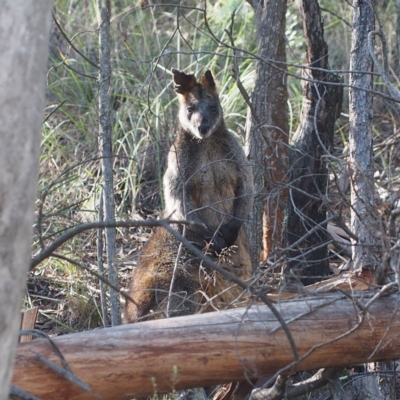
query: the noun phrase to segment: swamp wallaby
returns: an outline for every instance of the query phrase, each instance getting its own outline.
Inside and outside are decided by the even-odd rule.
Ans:
[[[218,263],[241,279],[249,279],[251,275],[251,264],[247,238],[243,225],[251,211],[253,190],[251,168],[237,139],[226,128],[215,82],[210,71],[206,71],[198,82],[193,74],[189,74],[173,69],[175,88],[180,103],[178,135],[169,152],[167,169],[163,179],[165,206],[163,217],[193,221],[196,225],[176,227],[184,236],[198,247],[206,250]],[[143,250],[138,264],[133,273],[129,294],[136,303],[128,302],[125,311],[125,320],[130,323],[139,320],[190,314],[197,312],[228,307],[242,295],[242,289],[234,285],[221,276],[205,267],[172,235],[162,228],[157,228]]]

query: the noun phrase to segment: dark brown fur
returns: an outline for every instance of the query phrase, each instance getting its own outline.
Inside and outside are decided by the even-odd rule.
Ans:
[[[226,129],[214,80],[209,70],[197,82],[194,76],[173,69],[175,88],[180,101],[179,122],[179,134],[169,153],[167,169],[163,179],[165,203],[164,218],[185,219],[202,225],[186,227],[185,237],[200,248],[208,247],[216,261],[243,280],[251,277],[251,265],[247,237],[243,226],[252,208],[252,175],[243,150],[233,135]],[[128,302],[124,316],[127,322],[165,317],[167,312],[168,295],[171,294],[168,316],[182,315],[231,306],[242,294],[242,290],[207,268],[185,248],[170,233],[159,227],[143,250],[138,266],[133,273],[129,293],[136,303]],[[170,294],[171,281],[174,274],[173,289]]]

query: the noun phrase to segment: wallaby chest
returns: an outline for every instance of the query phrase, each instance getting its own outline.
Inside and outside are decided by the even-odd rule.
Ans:
[[[187,137],[177,141],[177,144],[171,148],[171,157],[176,160],[175,165],[171,165],[170,178],[173,182],[172,187],[181,188],[175,192],[181,194],[181,196],[190,196],[197,208],[208,207],[213,207],[219,210],[223,210],[228,213],[232,211],[232,203],[235,196],[235,190],[237,186],[238,176],[238,167],[233,159],[232,148],[226,144],[227,139],[213,137],[200,141]]]

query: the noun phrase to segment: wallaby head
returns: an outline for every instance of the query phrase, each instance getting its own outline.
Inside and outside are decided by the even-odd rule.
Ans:
[[[184,131],[189,132],[197,138],[202,139],[208,138],[211,135],[220,127],[223,122],[223,114],[218,95],[215,82],[209,69],[203,74],[198,82],[193,74],[186,74],[173,68],[172,72],[174,76],[175,90],[178,95],[180,101],[179,120]]]

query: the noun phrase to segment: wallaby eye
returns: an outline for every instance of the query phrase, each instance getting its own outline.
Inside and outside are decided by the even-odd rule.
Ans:
[[[210,112],[214,114],[215,114],[219,111],[218,110],[217,106],[210,106]]]
[[[188,106],[187,108],[187,112],[189,115],[193,114],[194,110],[194,106],[190,105],[192,106]]]

